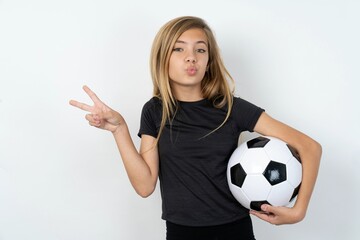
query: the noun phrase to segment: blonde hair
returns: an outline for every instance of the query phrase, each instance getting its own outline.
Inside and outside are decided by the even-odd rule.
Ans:
[[[206,135],[206,136],[217,130],[226,122],[230,115],[233,103],[233,90],[234,80],[224,66],[216,40],[212,31],[205,21],[201,18],[189,16],[185,16],[176,18],[168,22],[160,29],[155,38],[152,47],[150,59],[150,67],[153,84],[153,95],[162,100],[162,118],[159,133],[157,139],[158,140],[166,123],[167,119],[171,122],[176,113],[177,106],[177,102],[171,90],[169,74],[169,60],[175,43],[180,36],[187,30],[197,28],[203,30],[207,37],[209,57],[208,68],[202,81],[202,94],[204,98],[211,100],[215,108],[221,108],[227,105],[227,114],[221,125]],[[229,86],[229,80],[232,84],[232,87]]]

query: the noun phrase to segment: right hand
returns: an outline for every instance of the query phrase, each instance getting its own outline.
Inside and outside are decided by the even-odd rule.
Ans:
[[[85,117],[89,122],[90,125],[98,128],[110,131],[114,133],[123,125],[125,124],[125,120],[120,114],[109,107],[98,98],[94,92],[90,90],[91,89],[84,85],[83,89],[91,99],[94,103],[93,106],[88,105],[74,100],[70,100],[69,104],[85,111],[89,112]]]

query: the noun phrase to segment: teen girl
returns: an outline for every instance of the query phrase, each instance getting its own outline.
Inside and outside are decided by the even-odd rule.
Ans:
[[[87,86],[83,88],[93,102],[92,106],[72,100],[70,104],[88,112],[86,118],[92,126],[112,132],[131,183],[138,194],[143,197],[149,196],[154,190],[159,177],[162,200],[162,219],[166,220],[168,240],[215,239],[230,240],[255,239],[249,212],[236,201],[229,190],[226,178],[226,171],[228,159],[237,146],[239,134],[243,131],[254,131],[260,134],[279,138],[293,146],[301,156],[303,169],[302,185],[295,204],[292,208],[261,205],[262,212],[249,211],[254,215],[272,224],[289,224],[301,221],[305,216],[317,176],[321,154],[321,146],[314,140],[302,133],[272,118],[260,108],[240,98],[234,96],[228,81],[233,82],[221,59],[216,41],[210,28],[202,19],[195,17],[182,17],[171,20],[162,27],[155,38],[152,49],[150,63],[154,88],[153,97],[143,107],[140,129],[138,135],[142,138],[139,152],[135,147],[124,119],[120,114],[106,105]]]

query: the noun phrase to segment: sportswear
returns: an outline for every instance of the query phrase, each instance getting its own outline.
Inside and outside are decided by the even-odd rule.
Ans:
[[[228,160],[238,144],[238,139],[241,132],[253,130],[258,119],[264,110],[247,101],[235,96],[230,116],[223,126],[217,129],[223,122],[227,113],[227,107],[215,108],[211,100],[205,99],[194,102],[186,102],[178,101],[175,115],[171,121],[167,121],[158,142],[159,160],[159,176],[162,201],[162,218],[173,223],[188,226],[213,226],[232,222],[248,216],[248,210],[240,205],[232,195],[228,186],[226,174]],[[146,134],[156,138],[159,132],[162,113],[162,101],[154,96],[144,105],[141,116],[140,129],[138,135]]]

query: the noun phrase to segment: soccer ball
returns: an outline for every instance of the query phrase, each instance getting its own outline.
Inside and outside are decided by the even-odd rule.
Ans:
[[[245,207],[254,210],[261,211],[261,205],[265,203],[275,206],[287,206],[297,195],[300,188],[302,176],[302,167],[300,158],[297,152],[291,146],[279,139],[273,137],[261,136],[240,144],[230,157],[227,169],[227,179],[230,190],[237,201]]]

